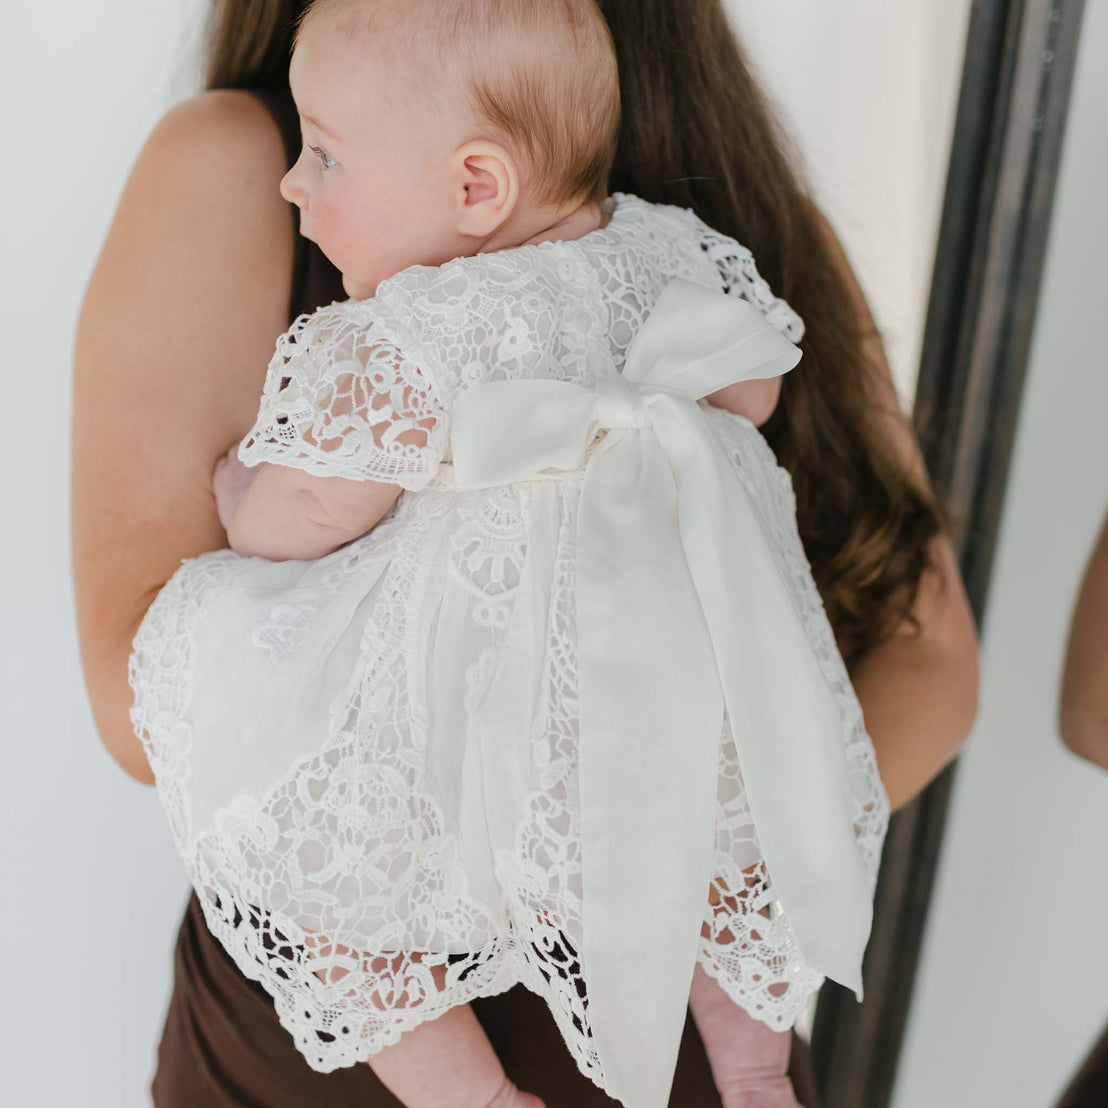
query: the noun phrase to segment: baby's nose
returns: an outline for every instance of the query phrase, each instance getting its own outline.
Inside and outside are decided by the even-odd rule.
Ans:
[[[294,165],[281,180],[279,188],[281,196],[288,202],[306,210],[307,204],[307,195],[303,188],[298,184],[296,177],[296,166]]]

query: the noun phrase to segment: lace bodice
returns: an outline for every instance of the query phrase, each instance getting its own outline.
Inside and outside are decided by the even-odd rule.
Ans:
[[[439,267],[414,266],[381,283],[372,300],[338,302],[297,320],[280,340],[269,367],[258,418],[238,453],[247,466],[271,460],[324,475],[392,482],[407,490],[451,486],[451,475],[439,465],[450,462],[448,416],[457,390],[494,380],[545,377],[586,385],[621,367],[628,345],[668,282],[678,278],[747,299],[792,342],[803,338],[803,322],[759,275],[751,251],[708,227],[690,210],[650,204],[627,194],[616,194],[604,204],[611,217],[607,226],[575,240],[546,242],[505,251],[459,258]]]

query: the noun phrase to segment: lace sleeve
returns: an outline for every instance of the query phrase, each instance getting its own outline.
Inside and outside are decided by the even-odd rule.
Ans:
[[[280,340],[269,365],[256,423],[239,447],[239,457],[247,467],[269,462],[303,469],[318,475],[394,483],[408,490],[421,490],[436,473],[447,440],[446,411],[440,389],[426,367],[411,360],[376,319],[372,301],[338,303],[298,318]]]
[[[805,328],[802,319],[786,301],[775,296],[766,280],[759,274],[751,251],[734,240],[701,223],[701,247],[716,265],[720,273],[723,292],[744,298],[762,311],[768,320],[790,341],[798,344],[803,337]]]

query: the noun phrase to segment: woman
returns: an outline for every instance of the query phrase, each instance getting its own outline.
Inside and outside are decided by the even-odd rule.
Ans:
[[[273,342],[295,314],[342,296],[338,276],[296,230],[276,187],[299,143],[286,83],[290,27],[302,5],[288,0],[225,0],[215,8],[207,93],[172,110],[153,132],[135,165],[86,295],[77,336],[73,457],[74,562],[82,656],[97,725],[110,754],[139,782],[154,780],[128,718],[127,660],[131,639],[151,600],[183,558],[226,546],[209,482],[216,459],[250,427]],[[750,247],[766,280],[806,319],[805,372],[788,378],[777,411],[762,430],[795,481],[801,535],[861,702],[892,806],[906,802],[953,757],[969,730],[976,708],[976,643],[972,618],[912,432],[899,409],[875,326],[842,249],[798,182],[717,0],[601,0],[619,55],[625,121],[611,189],[693,208],[705,221]],[[162,1040],[154,1091],[157,1105],[397,1105],[365,1065],[323,1076],[308,1069],[278,1023],[266,994],[241,977],[206,930],[194,896],[178,938],[176,986]],[[577,1072],[541,1002],[521,987],[473,1005],[513,1079],[555,1107],[612,1103]],[[675,1079],[674,1104],[719,1105],[702,1048],[689,1022]],[[126,415],[131,405],[142,404],[148,417],[134,425]],[[793,1071],[800,1098],[813,1103],[800,1071]]]

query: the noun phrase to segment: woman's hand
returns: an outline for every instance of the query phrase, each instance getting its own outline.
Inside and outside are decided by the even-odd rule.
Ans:
[[[238,458],[238,444],[237,440],[225,454],[220,457],[213,470],[212,481],[220,523],[229,535],[231,532],[231,523],[239,504],[262,467],[247,467]]]

